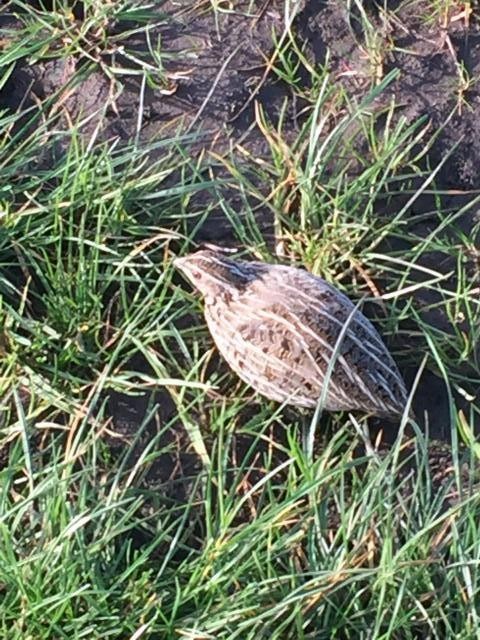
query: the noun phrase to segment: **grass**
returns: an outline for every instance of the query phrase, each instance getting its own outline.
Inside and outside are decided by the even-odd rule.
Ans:
[[[480,224],[464,225],[478,204],[478,194],[468,194],[461,207],[450,208],[438,183],[439,168],[427,165],[433,133],[424,120],[412,125],[396,116],[395,105],[375,106],[396,75],[376,76],[362,102],[355,102],[326,69],[315,67],[289,31],[278,40],[271,71],[288,83],[302,106],[298,130],[292,136],[286,101],[275,123],[257,106],[255,125],[267,151],[261,158],[242,145],[215,154],[197,153],[199,137],[178,127],[158,141],[118,144],[73,126],[66,130],[52,98],[0,114],[0,633],[5,639],[157,638],[294,639],[349,638],[478,638],[479,555],[478,446],[474,436],[480,408],[476,390],[480,382],[478,249]],[[317,426],[311,418],[256,398],[216,359],[198,301],[172,269],[173,256],[192,250],[202,229],[217,210],[230,222],[237,243],[252,257],[305,265],[357,299],[367,295],[375,322],[404,371],[424,368],[444,381],[449,409],[450,442],[443,451],[412,421],[413,438],[402,437],[406,422],[390,448],[369,442],[367,420],[347,415],[324,416]],[[107,26],[109,16],[128,15],[141,34],[147,5],[86,2],[85,19],[66,46],[72,27],[65,3],[57,16],[25,7],[24,21],[0,53],[0,72],[5,82],[25,55],[34,64],[51,56],[82,55],[107,74],[113,68],[90,58],[91,32],[101,11],[101,48],[116,50]],[[161,66],[154,57],[134,68],[146,84]],[[218,27],[226,8],[217,3],[199,3],[202,11],[214,9]],[[414,214],[414,205],[427,198],[428,208]],[[306,441],[316,428],[313,457]],[[256,13],[252,2],[244,13]]]

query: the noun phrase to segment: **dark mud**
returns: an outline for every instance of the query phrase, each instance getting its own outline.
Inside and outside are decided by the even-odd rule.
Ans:
[[[195,11],[189,1],[160,3],[158,23],[149,31],[150,43],[161,39],[165,70],[151,85],[143,85],[139,75],[119,76],[113,81],[104,70],[110,65],[138,68],[138,60],[149,62],[150,50],[144,31],[128,37],[121,44],[128,54],[95,48],[98,63],[93,71],[81,56],[30,63],[20,59],[0,95],[0,107],[12,111],[28,108],[35,110],[40,103],[50,100],[62,126],[68,131],[69,122],[84,119],[83,134],[98,140],[149,141],[166,138],[179,130],[199,133],[191,148],[192,155],[207,150],[220,154],[234,150],[240,162],[248,163],[235,147],[240,142],[254,158],[268,155],[266,141],[255,126],[255,100],[275,122],[285,100],[289,101],[284,127],[286,137],[297,135],[301,106],[289,87],[268,70],[265,63],[272,51],[272,33],[281,33],[284,17],[284,1],[273,0],[260,3],[255,12],[248,13],[249,2],[237,3],[235,13],[220,13],[216,25],[212,11]],[[381,35],[384,46],[374,70],[367,54],[367,37],[360,16],[348,15],[343,0],[305,0],[294,21],[293,30],[311,63],[327,66],[352,99],[360,101],[372,85],[372,74],[382,77],[395,68],[400,74],[378,99],[378,110],[396,100],[395,118],[403,117],[412,124],[422,117],[438,133],[425,161],[432,168],[445,161],[436,179],[436,188],[445,190],[445,206],[457,210],[476,195],[471,191],[480,188],[480,86],[464,79],[480,77],[480,29],[478,17],[451,20],[443,29],[438,20],[425,21],[427,3],[391,2],[399,20],[386,23],[376,2],[364,3],[369,19]],[[430,436],[448,440],[450,432],[447,395],[444,383],[436,372],[426,371],[415,396],[415,410],[421,422],[427,411]],[[107,408],[112,418],[112,429],[127,437],[136,431],[152,401],[167,409],[161,423],[171,419],[175,409],[161,398],[111,395]],[[160,483],[174,483],[181,475],[195,475],[197,464],[194,454],[186,452],[184,458],[159,457],[151,471]],[[230,245],[238,242],[230,224],[221,211],[213,210],[197,235],[197,240]],[[458,221],[463,233],[471,235],[473,247],[480,249],[479,235],[480,212],[475,206]],[[273,238],[272,221],[268,211],[259,210],[257,221],[268,237]],[[412,216],[435,210],[427,196],[412,204]],[[235,210],[241,211],[243,201],[235,190],[226,188],[224,196]],[[188,449],[188,440],[179,427],[170,431],[179,451]],[[119,22],[108,26],[111,38],[118,37],[133,25]],[[20,20],[4,11],[1,28],[15,30]],[[474,249],[471,258],[471,278],[480,281],[479,258]],[[443,331],[448,324],[441,312],[428,318],[432,325]],[[207,192],[193,200],[196,208],[209,205]],[[412,382],[417,368],[402,367],[407,381]],[[149,437],[163,427],[153,422],[145,432]],[[81,3],[76,3],[75,20],[83,20]],[[429,233],[436,220],[423,222],[425,235]],[[299,74],[308,88],[309,74]],[[139,105],[143,106],[143,119],[138,121]],[[468,405],[460,396],[457,400],[467,411]],[[429,258],[439,268],[437,255]],[[440,267],[448,271],[450,263]],[[431,303],[426,292],[425,304]]]
[[[273,120],[285,99],[292,97],[290,87],[266,69],[266,62],[272,50],[272,33],[281,34],[284,17],[284,3],[280,0],[269,0],[257,13],[245,14],[249,3],[237,3],[236,13],[220,13],[217,25],[211,11],[196,13],[186,1],[161,3],[158,24],[149,31],[149,44],[143,31],[122,41],[122,52],[96,51],[100,69],[88,73],[82,56],[35,62],[19,61],[10,79],[0,94],[0,106],[12,109],[34,107],[39,101],[59,96],[71,122],[80,117],[87,120],[82,131],[88,136],[101,121],[99,140],[119,137],[127,142],[137,135],[144,141],[165,137],[180,125],[183,130],[199,129],[205,133],[200,146],[219,150],[226,144],[243,139],[254,123],[254,101],[259,102]],[[359,99],[371,88],[372,75],[386,76],[394,68],[400,72],[396,81],[385,90],[378,103],[386,105],[395,97],[398,114],[412,124],[424,116],[431,124],[432,132],[442,128],[428,156],[433,167],[450,154],[438,181],[442,186],[458,189],[480,188],[480,141],[477,130],[480,101],[480,90],[474,79],[480,75],[480,30],[477,19],[471,17],[467,28],[461,19],[451,21],[445,29],[424,21],[429,3],[397,3],[398,32],[392,22],[385,26],[373,2],[368,17],[383,35],[384,43],[376,69],[372,69],[366,39],[359,19],[347,14],[345,3],[331,0],[305,1],[293,24],[293,30],[313,64],[328,66],[334,78],[345,87],[353,98]],[[149,47],[159,37],[166,55],[164,72],[156,87],[143,86],[140,77],[119,77],[115,84],[102,69],[114,64],[139,70],[132,58],[152,62]],[[20,22],[5,10],[0,18],[1,29],[14,29]],[[256,130],[249,139],[252,149],[260,154],[265,143]],[[109,26],[109,36],[113,38],[133,25],[120,22]],[[294,130],[298,115],[292,105],[286,129]],[[143,107],[143,118],[139,128],[138,115],[140,103]],[[77,73],[77,83],[67,85]],[[303,78],[308,85],[308,75],[304,73]]]
[[[480,70],[480,34],[478,16],[471,16],[467,25],[461,16],[451,16],[447,26],[442,28],[439,19],[433,16],[429,22],[425,17],[432,14],[432,2],[396,2],[396,23],[382,21],[381,13],[372,2],[368,17],[383,40],[383,49],[378,53],[377,69],[372,71],[372,61],[368,58],[367,35],[362,29],[360,16],[347,15],[345,3],[324,1],[319,3],[310,2],[298,20],[298,31],[307,41],[317,63],[324,64],[328,47],[331,69],[341,83],[345,85],[351,95],[361,96],[368,88],[372,73],[386,74],[395,69],[400,72],[398,78],[383,94],[381,99],[386,106],[394,96],[397,106],[397,112],[412,123],[424,116],[430,124],[432,132],[442,129],[429,154],[430,163],[433,168],[450,153],[450,157],[440,174],[439,183],[442,187],[458,189],[475,189],[480,187],[480,175],[477,169],[480,158],[480,143],[478,133],[478,118],[480,107],[480,88],[477,82],[465,80],[478,78]]]

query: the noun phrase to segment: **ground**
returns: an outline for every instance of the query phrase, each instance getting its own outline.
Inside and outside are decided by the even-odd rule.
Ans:
[[[223,481],[232,514],[225,533],[252,521],[291,482],[292,440],[300,442],[312,417],[265,403],[236,381],[214,350],[196,298],[170,264],[174,254],[207,243],[247,250],[250,256],[302,264],[343,289],[354,299],[369,295],[363,310],[376,323],[413,394],[417,429],[430,437],[431,503],[442,493],[446,476],[474,483],[475,472],[451,472],[447,451],[458,461],[457,425],[465,446],[480,429],[480,173],[480,87],[480,15],[475,3],[447,1],[345,2],[336,0],[206,2],[164,1],[149,7],[132,2],[5,2],[0,14],[2,70],[0,101],[4,130],[0,212],[2,322],[0,349],[5,361],[1,388],[5,401],[0,459],[3,470],[28,446],[40,453],[32,467],[48,468],[64,429],[68,462],[78,474],[86,450],[99,448],[115,470],[109,491],[128,469],[127,489],[136,484],[147,497],[135,512],[130,539],[141,552],[155,537],[149,518],[157,508],[182,509],[204,499],[202,470],[206,470],[215,504],[221,501]],[[362,484],[367,443],[342,441],[341,426],[354,433],[355,417],[321,416],[315,448],[318,464],[330,469],[329,449],[349,459],[348,487]],[[186,510],[184,547],[174,550],[168,535],[154,551],[154,558],[180,559],[215,535],[200,514]],[[386,464],[400,425],[369,420],[370,438],[382,438],[376,465]],[[419,465],[417,450],[409,443],[393,459],[401,485]],[[295,567],[308,568],[307,552],[293,543]],[[342,500],[319,489],[330,512]],[[358,553],[374,561],[369,542],[362,538]],[[270,464],[278,465],[278,485],[268,485]],[[330,541],[341,527],[333,515],[328,521]],[[200,628],[214,634],[221,628],[210,621]],[[214,461],[226,472],[223,479],[214,478]],[[440,519],[458,498],[440,504]],[[311,495],[300,490],[299,503],[311,505]],[[19,436],[34,422],[41,425],[22,440]],[[310,617],[303,638],[317,626]],[[361,637],[343,629],[344,637]]]
[[[133,75],[115,86],[103,68],[87,75],[67,90],[63,89],[85,61],[80,54],[33,63],[20,59],[0,95],[0,104],[12,110],[38,104],[58,94],[66,115],[63,126],[80,117],[87,121],[81,132],[88,137],[101,125],[97,140],[130,140],[136,136],[145,141],[166,137],[177,129],[204,133],[189,149],[198,155],[206,150],[220,154],[231,152],[243,163],[241,151],[259,159],[269,154],[267,141],[255,125],[255,104],[259,104],[271,120],[277,120],[284,104],[289,101],[282,131],[287,140],[297,136],[305,100],[297,97],[291,86],[272,71],[272,33],[281,34],[284,17],[283,2],[272,0],[255,12],[247,2],[214,17],[210,11],[190,8],[190,3],[162,3],[160,24],[147,33],[133,34],[122,41],[122,50],[129,50],[130,56],[100,50],[97,56],[104,66],[119,64],[135,67],[133,56],[147,64],[151,44],[160,41],[166,65],[156,87],[142,87],[141,77]],[[384,79],[392,69],[400,71],[376,99],[373,109],[380,114],[396,101],[392,119],[414,125],[421,117],[435,135],[423,163],[430,167],[442,166],[435,177],[435,197],[442,197],[443,210],[469,209],[455,219],[455,232],[471,237],[471,254],[464,255],[472,283],[480,284],[478,245],[479,210],[474,203],[479,179],[480,145],[476,129],[480,107],[480,97],[476,81],[480,65],[480,34],[475,20],[459,7],[448,15],[447,28],[442,28],[440,16],[429,15],[429,2],[400,3],[388,22],[379,6],[365,4],[367,21],[360,10],[348,13],[342,2],[305,2],[292,12],[292,29],[311,64],[328,67],[333,78],[348,91],[349,99],[360,102],[370,89],[373,78]],[[435,437],[448,437],[448,403],[442,381],[426,372],[415,398],[418,415],[428,409]],[[195,233],[196,242],[214,242],[226,247],[239,244],[233,226],[215,206]],[[406,214],[415,219],[415,233],[424,238],[436,227],[434,198],[424,194],[411,203]],[[421,259],[426,268],[435,264],[443,273],[451,270],[454,259],[432,250]],[[259,207],[255,215],[268,240],[274,244],[272,213]],[[443,309],[429,312],[429,322],[440,331],[449,331],[450,322]],[[297,69],[299,91],[308,91],[311,79],[304,66]],[[425,289],[414,294],[425,308],[432,306],[436,294]],[[235,190],[227,185],[225,195],[240,214],[242,202]],[[131,26],[120,21],[107,26],[111,37]],[[403,369],[408,381],[419,366],[419,357]],[[388,206],[392,217],[403,203],[399,198]],[[6,25],[19,26],[12,16],[5,17]],[[138,122],[138,104],[142,101],[142,122]],[[197,206],[201,207],[209,194],[202,193]],[[452,234],[448,228],[439,233]]]

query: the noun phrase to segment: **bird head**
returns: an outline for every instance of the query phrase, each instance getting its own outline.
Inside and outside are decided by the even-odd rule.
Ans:
[[[228,295],[233,296],[238,293],[252,280],[258,276],[252,263],[233,260],[219,251],[205,249],[174,260],[174,266],[182,272],[206,299],[214,299],[219,296]]]

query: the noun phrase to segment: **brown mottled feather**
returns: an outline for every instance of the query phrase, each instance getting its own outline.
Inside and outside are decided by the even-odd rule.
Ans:
[[[233,260],[218,252],[203,250],[174,262],[205,297],[205,315],[209,329],[220,352],[234,371],[246,382],[267,398],[303,407],[314,408],[322,394],[328,365],[335,352],[336,356],[326,392],[324,406],[329,411],[358,410],[381,416],[400,416],[405,408],[407,397],[405,386],[397,367],[374,327],[347,297],[320,278],[298,268],[255,262]],[[348,320],[343,336],[337,347],[336,342]]]

